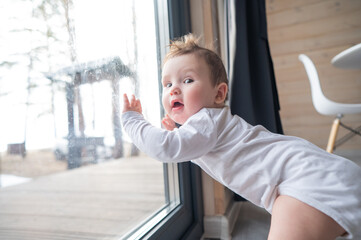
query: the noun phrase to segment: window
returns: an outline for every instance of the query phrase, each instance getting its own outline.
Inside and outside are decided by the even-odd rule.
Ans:
[[[166,50],[165,46],[176,33],[185,33],[184,29],[178,29],[180,16],[178,10],[186,10],[181,1],[133,1],[105,0],[90,1],[82,0],[35,1],[4,0],[0,5],[0,107],[2,114],[0,121],[0,215],[8,220],[0,223],[0,235],[21,239],[35,239],[59,236],[69,239],[84,237],[91,239],[138,239],[142,238],[159,239],[178,239],[182,236],[193,236],[201,233],[199,216],[201,212],[198,169],[188,163],[182,164],[163,164],[151,159],[137,149],[122,130],[120,123],[122,100],[121,93],[135,93],[142,100],[144,116],[155,125],[160,126],[161,113],[159,83],[160,64]],[[171,20],[168,25],[168,13]]]

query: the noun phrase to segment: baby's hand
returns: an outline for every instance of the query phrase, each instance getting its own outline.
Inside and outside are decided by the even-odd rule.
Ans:
[[[168,114],[166,114],[162,121],[163,126],[168,130],[171,131],[175,128],[176,128],[176,123],[170,118]]]
[[[126,94],[124,94],[123,97],[124,98],[123,113],[126,112],[131,111],[135,111],[141,114],[142,114],[142,110],[141,103],[139,99],[136,99],[134,95],[132,95],[130,102]]]

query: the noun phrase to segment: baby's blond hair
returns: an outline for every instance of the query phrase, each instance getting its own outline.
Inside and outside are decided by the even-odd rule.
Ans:
[[[179,56],[189,54],[194,54],[201,58],[203,58],[207,64],[209,69],[213,86],[217,86],[219,84],[223,82],[228,85],[228,80],[224,65],[220,57],[213,51],[209,49],[199,46],[199,38],[197,38],[192,34],[190,33],[176,40],[171,42],[170,46],[170,50],[167,54],[164,60],[164,63],[170,59]]]

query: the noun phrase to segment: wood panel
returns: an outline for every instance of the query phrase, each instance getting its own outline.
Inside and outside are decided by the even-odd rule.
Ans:
[[[301,6],[313,4],[319,2],[323,0],[295,0],[291,1],[287,0],[268,0],[267,3],[268,4],[267,9],[268,13],[273,13],[289,9],[303,7]]]
[[[221,41],[217,41],[220,30],[218,20],[218,7],[223,4],[221,1],[211,0],[203,0],[201,1],[191,1],[192,26],[194,34],[201,36],[203,35],[204,45],[208,48],[210,48],[222,56],[221,49]],[[207,216],[224,215],[228,206],[232,199],[233,193],[222,185],[222,184],[213,179],[204,172],[202,172],[204,208],[204,214]],[[199,26],[203,23],[201,27]]]
[[[347,13],[354,10],[360,6],[360,0],[325,0],[305,3],[307,2],[302,1],[304,5],[295,6],[291,6],[275,13],[269,12],[268,23],[269,29],[277,28],[287,26],[292,26],[303,22],[312,21],[316,21],[323,18],[330,18],[335,16],[335,15]],[[273,5],[271,0],[268,5],[270,7]]]
[[[329,99],[346,103],[361,103],[361,70],[354,70],[338,69],[332,66],[331,59],[341,51],[361,42],[361,1],[357,0],[296,0],[292,1],[284,0],[267,0],[266,5],[269,41],[275,72],[281,108],[280,114],[285,133],[304,138],[325,149],[333,118],[332,116],[324,116],[317,113],[312,104],[309,82],[303,65],[298,59],[298,55],[302,53],[308,55],[316,66],[324,93]],[[346,116],[342,121],[354,127],[361,125],[361,114]],[[355,137],[341,147],[344,149],[361,149],[361,137]],[[346,131],[341,129],[338,135],[342,136]]]

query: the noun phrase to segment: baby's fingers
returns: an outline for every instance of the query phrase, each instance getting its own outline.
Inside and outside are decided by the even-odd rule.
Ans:
[[[139,99],[137,99],[137,108],[140,113],[142,113],[142,108],[141,103]]]
[[[123,112],[124,112],[128,111],[130,107],[130,103],[128,98],[127,95],[128,94],[123,94]]]
[[[163,119],[162,122],[163,126],[168,130],[171,131],[176,127],[175,122],[168,116],[170,115],[166,115]]]
[[[142,114],[142,110],[141,103],[139,99],[136,99],[134,95],[131,96],[130,100],[129,100],[127,95],[125,94],[124,93],[123,98],[124,100],[123,113],[129,111],[134,111],[138,112]]]
[[[130,104],[132,108],[136,107],[137,103],[135,96],[136,95],[132,95]]]
[[[164,129],[170,130],[172,130],[168,128],[170,128],[169,123],[167,120],[168,119],[163,118],[162,121],[162,125],[166,128]]]
[[[128,95],[124,93],[123,96],[124,105],[129,105],[129,100],[127,96]]]

